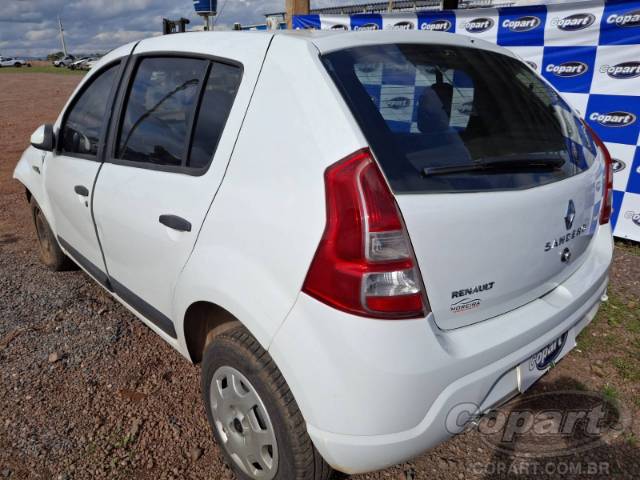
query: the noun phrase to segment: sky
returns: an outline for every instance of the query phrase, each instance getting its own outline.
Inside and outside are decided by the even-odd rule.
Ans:
[[[191,20],[190,28],[203,25],[202,20],[194,14],[192,0],[0,0],[0,56],[15,56],[42,57],[61,50],[57,21],[58,14],[62,19],[68,51],[73,54],[103,52],[124,44],[161,33],[163,17],[174,19],[185,17]],[[217,21],[219,28],[229,28],[235,22],[246,24],[264,22],[264,14],[284,10],[285,0],[218,0],[218,10],[222,12]],[[316,7],[339,4],[364,3],[359,1],[314,0],[311,6]]]

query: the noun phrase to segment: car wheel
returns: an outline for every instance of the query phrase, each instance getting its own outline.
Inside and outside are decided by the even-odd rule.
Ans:
[[[221,448],[225,460],[240,479],[283,480],[327,480],[331,474],[331,469],[317,451],[306,431],[305,423],[294,398],[280,372],[270,356],[244,327],[239,326],[217,335],[205,348],[202,365],[202,394],[207,414],[216,442]]]
[[[43,213],[35,199],[32,197],[30,203],[31,210],[35,226],[38,241],[41,260],[48,268],[54,271],[62,271],[72,269],[74,266],[73,262],[67,257],[61,249]]]
[[[15,62],[14,67],[19,68],[21,67],[21,64],[20,63],[16,63]]]

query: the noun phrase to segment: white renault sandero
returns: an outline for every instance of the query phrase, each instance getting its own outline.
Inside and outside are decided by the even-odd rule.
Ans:
[[[189,33],[150,39],[122,47],[103,57],[81,83],[55,124],[38,128],[15,171],[32,208],[43,261],[53,270],[65,268],[71,259],[191,362],[202,363],[202,396],[216,441],[240,479],[325,479],[333,468],[348,473],[371,471],[410,459],[463,430],[468,422],[526,389],[574,346],[577,335],[593,318],[606,290],[613,245],[610,223],[612,184],[611,160],[603,144],[544,80],[507,50],[480,41],[449,34],[403,31],[338,33]]]

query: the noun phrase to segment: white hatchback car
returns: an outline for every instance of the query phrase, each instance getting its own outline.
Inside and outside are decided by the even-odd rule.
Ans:
[[[111,51],[83,80],[55,123],[37,129],[14,174],[27,189],[45,264],[58,271],[72,260],[188,359],[202,364],[202,392],[213,434],[240,478],[318,479],[327,477],[331,467],[349,473],[371,471],[407,460],[447,439],[488,410],[525,390],[573,347],[578,333],[592,320],[606,291],[613,246],[610,222],[612,186],[611,160],[603,144],[549,85],[512,53],[485,42],[443,33],[388,31],[383,32],[191,33],[154,38]]]

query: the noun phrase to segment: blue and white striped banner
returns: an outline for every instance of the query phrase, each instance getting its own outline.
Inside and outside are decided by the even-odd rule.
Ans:
[[[389,29],[406,29],[429,30],[460,34],[480,38],[510,49],[525,60],[561,92],[564,98],[583,114],[587,121],[605,142],[614,159],[614,212],[612,219],[616,236],[640,241],[640,0],[597,0],[582,2],[532,6],[406,13],[339,15],[306,15],[293,17],[293,27],[299,29],[372,30]]]

